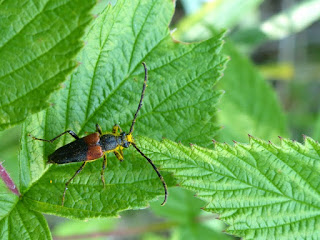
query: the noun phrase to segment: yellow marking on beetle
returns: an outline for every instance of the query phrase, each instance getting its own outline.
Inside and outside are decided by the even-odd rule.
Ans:
[[[135,141],[134,140],[132,134],[128,134],[127,136],[126,134],[127,141],[131,143]]]
[[[101,173],[101,181],[105,187],[104,171],[107,165],[107,159],[106,154],[113,152],[118,160],[122,161],[124,160],[123,149],[133,146],[140,155],[147,160],[157,174],[163,185],[165,197],[163,203],[160,205],[164,205],[167,200],[168,193],[167,190],[167,186],[161,174],[150,158],[147,157],[137,146],[134,141],[132,134],[137,117],[142,105],[142,103],[147,85],[148,74],[146,64],[143,62],[145,77],[140,99],[138,106],[133,118],[129,132],[129,133],[124,132],[118,124],[113,125],[112,132],[103,132],[100,126],[96,123],[96,132],[90,134],[80,139],[77,134],[70,130],[68,130],[49,140],[32,137],[33,139],[52,143],[53,141],[67,133],[68,133],[77,140],[65,146],[58,149],[53,153],[52,153],[48,163],[60,164],[72,162],[83,162],[82,164],[70,179],[66,182],[62,198],[62,206],[63,206],[67,189],[72,180],[83,170],[87,162],[95,161],[100,158],[104,157]],[[82,147],[78,152],[74,152],[74,148],[77,149],[83,144],[82,141],[84,141],[87,147]],[[66,162],[58,161],[60,153],[66,158]],[[116,146],[115,148],[107,151],[102,151],[102,146],[104,146],[108,149]],[[86,153],[86,157],[84,160],[81,156]],[[50,184],[54,181],[49,180]],[[107,138],[101,138],[106,135]]]

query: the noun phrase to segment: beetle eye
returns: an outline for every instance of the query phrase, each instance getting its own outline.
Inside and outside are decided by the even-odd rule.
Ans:
[[[129,142],[125,142],[124,145],[125,148],[127,148],[131,145],[130,144]]]

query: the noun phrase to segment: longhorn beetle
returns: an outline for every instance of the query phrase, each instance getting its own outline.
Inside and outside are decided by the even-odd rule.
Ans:
[[[122,131],[119,125],[116,124],[112,129],[112,133],[103,134],[100,126],[96,123],[96,132],[81,138],[78,137],[75,132],[68,130],[62,133],[50,140],[42,139],[31,136],[34,140],[44,141],[52,143],[57,139],[67,133],[71,135],[76,140],[59,148],[48,157],[48,163],[59,164],[63,164],[75,162],[84,162],[75,173],[65,184],[65,187],[62,198],[62,206],[64,205],[65,195],[69,184],[84,168],[87,162],[96,160],[103,157],[103,161],[101,173],[101,178],[104,188],[105,186],[104,171],[107,164],[107,158],[106,154],[112,152],[114,153],[118,160],[122,161],[124,160],[123,153],[123,149],[127,148],[131,145],[149,162],[157,174],[163,184],[165,195],[163,203],[161,205],[165,204],[167,200],[167,186],[162,176],[150,158],[147,157],[137,146],[134,141],[132,134],[138,113],[141,108],[147,84],[148,74],[146,65],[143,61],[145,75],[143,87],[139,104],[135,114],[128,134]]]

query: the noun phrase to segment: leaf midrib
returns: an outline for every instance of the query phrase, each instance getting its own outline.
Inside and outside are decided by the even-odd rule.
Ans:
[[[318,209],[320,210],[320,207],[314,205],[310,203],[304,202],[300,200],[292,198],[284,194],[280,191],[282,194],[282,195],[276,192],[274,192],[268,189],[264,189],[257,186],[255,186],[249,183],[247,183],[239,179],[229,176],[222,174],[223,173],[212,172],[212,170],[198,165],[197,164],[198,168],[203,169],[205,170],[221,176],[223,177],[230,178],[234,180],[256,189],[259,190],[266,192],[268,192],[275,195],[287,198],[287,199],[301,204],[302,205],[306,205],[313,208]],[[162,153],[161,154],[166,156],[171,159],[175,159],[177,162],[181,161],[189,165],[188,162],[182,160],[177,158],[172,158],[174,157],[167,155],[169,154]],[[187,178],[190,176],[178,175],[176,173],[179,168],[176,168],[175,175],[178,178]],[[222,162],[218,161],[218,157],[216,160],[218,162],[230,171],[232,172],[230,169],[225,166]],[[154,154],[157,154],[157,152],[152,151],[148,149],[148,151]],[[185,155],[186,154],[188,156],[186,151],[183,151]],[[179,150],[182,151],[182,149]]]

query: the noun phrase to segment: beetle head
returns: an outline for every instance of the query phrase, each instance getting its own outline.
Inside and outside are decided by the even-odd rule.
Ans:
[[[120,134],[121,140],[121,145],[125,148],[127,148],[131,145],[129,144],[133,141],[129,141],[132,140],[132,135],[130,134],[127,135],[125,132],[123,132]]]

